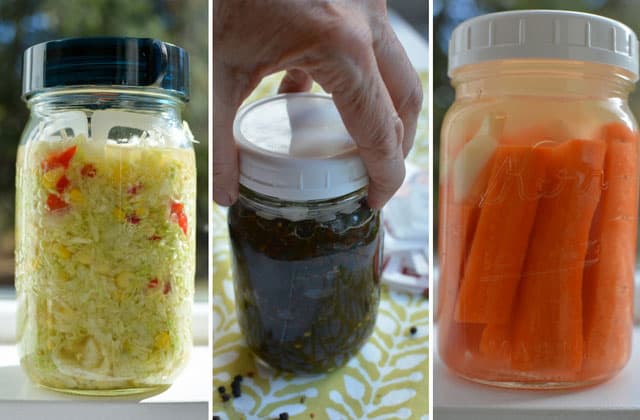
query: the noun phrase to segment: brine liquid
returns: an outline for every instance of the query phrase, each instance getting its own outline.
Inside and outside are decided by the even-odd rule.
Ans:
[[[382,248],[378,213],[362,207],[350,214],[341,214],[326,223],[309,220],[292,221],[282,218],[267,219],[246,206],[242,199],[229,210],[229,227],[232,244],[237,311],[241,328],[249,347],[260,359],[281,370],[302,373],[312,373],[328,371],[345,364],[361,347],[372,332],[375,323],[380,294],[381,256]]]

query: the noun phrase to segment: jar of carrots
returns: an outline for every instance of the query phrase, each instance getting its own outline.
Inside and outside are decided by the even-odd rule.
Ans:
[[[561,11],[517,11],[480,16],[463,23],[453,31],[449,52],[449,73],[457,95],[443,122],[440,154],[437,337],[440,358],[454,373],[471,380],[497,386],[519,388],[568,388],[590,385],[610,378],[625,366],[630,354],[633,319],[633,298],[638,208],[638,127],[626,101],[638,77],[638,37],[620,22],[589,14]]]

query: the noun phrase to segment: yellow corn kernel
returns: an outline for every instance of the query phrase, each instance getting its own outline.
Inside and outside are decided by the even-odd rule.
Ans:
[[[69,192],[69,198],[72,203],[76,204],[80,204],[84,203],[84,196],[76,187]]]
[[[159,349],[167,349],[170,343],[170,337],[168,333],[166,332],[162,332],[158,334],[157,334],[155,338],[155,346]]]
[[[52,169],[45,172],[42,178],[42,182],[43,186],[47,189],[53,189],[64,173],[64,167],[57,167]]]
[[[74,254],[74,260],[80,263],[85,265],[89,265],[93,262],[93,258],[90,251],[86,250],[81,250]]]
[[[119,289],[123,289],[127,288],[130,284],[131,280],[133,277],[132,273],[126,272],[121,272],[115,277],[115,281],[116,285]]]
[[[62,271],[63,270],[58,270],[57,275],[58,279],[64,282],[66,282],[70,280],[70,279],[66,272]]]
[[[69,250],[61,244],[55,244],[53,248],[54,253],[59,257],[63,259],[68,259],[72,256]]]
[[[141,218],[146,218],[149,214],[149,209],[145,207],[140,207],[135,210],[136,215]]]
[[[121,221],[124,221],[125,219],[125,214],[119,207],[115,207],[113,211],[113,214],[115,218]]]

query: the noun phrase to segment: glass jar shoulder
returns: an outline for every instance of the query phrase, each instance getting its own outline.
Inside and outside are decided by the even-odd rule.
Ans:
[[[184,104],[180,99],[167,95],[158,95],[140,90],[109,88],[100,89],[79,87],[70,89],[62,88],[49,91],[36,95],[29,100],[30,118],[23,132],[22,144],[32,141],[43,141],[67,136],[72,137],[82,135],[95,141],[104,142],[109,140],[125,144],[149,146],[160,148],[191,148],[194,140],[187,123],[182,120],[181,110]]]
[[[380,230],[380,216],[378,211],[368,207],[365,197],[356,198],[345,203],[324,204],[325,208],[318,208],[318,205],[300,203],[296,207],[290,203],[279,206],[274,203],[267,204],[251,198],[251,193],[245,193],[229,210],[228,222],[232,240],[246,243],[253,248],[262,250],[273,258],[298,260],[311,258],[343,250],[353,249],[375,242]]]
[[[103,144],[113,143],[133,147],[175,150],[193,150],[195,141],[187,122],[160,115],[156,116],[130,110],[123,111],[109,110],[95,112],[77,111],[54,112],[45,114],[32,112],[22,132],[19,145],[24,145],[39,142],[55,142],[60,140],[71,139],[81,136],[91,142]]]
[[[619,98],[569,98],[542,96],[498,96],[492,97],[479,95],[474,98],[468,97],[456,100],[445,116],[441,132],[441,167],[444,174],[449,170],[459,152],[466,148],[480,149],[498,144],[511,144],[527,146],[534,146],[542,142],[559,143],[573,139],[594,140],[600,139],[603,127],[611,123],[621,124],[633,131],[638,131],[637,123],[628,106],[627,102]]]

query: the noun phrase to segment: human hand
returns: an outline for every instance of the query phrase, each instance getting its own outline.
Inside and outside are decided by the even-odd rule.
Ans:
[[[357,145],[369,177],[368,198],[370,207],[381,208],[402,184],[405,175],[404,159],[412,146],[422,99],[422,91],[419,79],[387,19],[385,0],[318,0],[302,1],[280,0],[214,0],[214,56],[213,60],[214,112],[213,178],[214,200],[221,205],[230,205],[237,199],[239,178],[237,153],[233,136],[233,121],[238,108],[263,77],[278,71],[287,70],[280,87],[280,92],[296,92],[309,90],[313,79],[332,96],[347,129]]]

